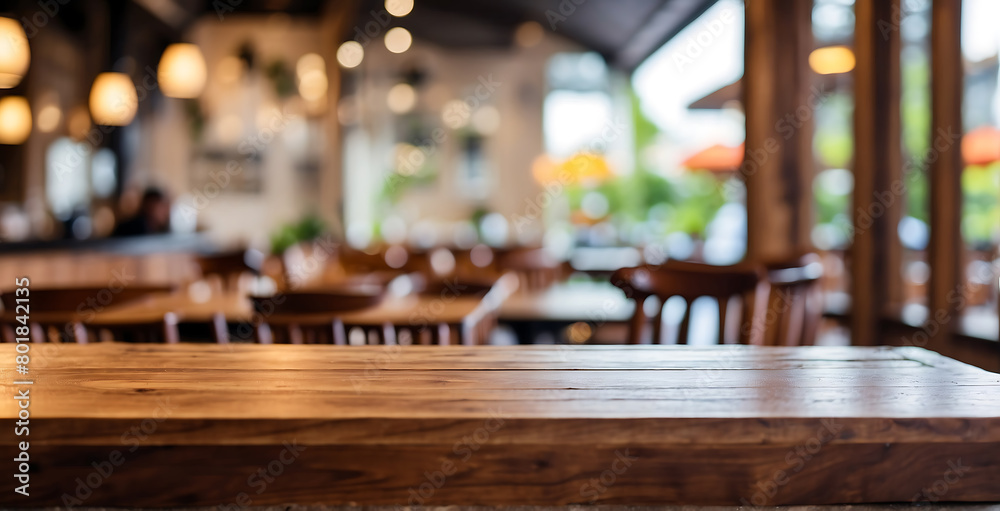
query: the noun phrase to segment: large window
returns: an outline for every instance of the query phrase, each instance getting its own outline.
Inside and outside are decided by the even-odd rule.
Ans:
[[[927,317],[927,298],[930,269],[927,258],[927,247],[929,239],[928,156],[931,136],[930,129],[930,1],[913,1],[904,3],[900,25],[901,49],[901,123],[903,158],[902,177],[906,184],[904,208],[897,230],[902,249],[901,262],[901,314],[904,321],[911,324],[921,324]]]
[[[848,286],[848,275],[844,256],[851,242],[852,222],[850,209],[853,184],[852,164],[854,155],[853,138],[853,122],[854,102],[852,78],[855,58],[853,49],[855,20],[853,0],[816,0],[813,7],[812,24],[816,48],[810,53],[809,63],[813,73],[813,87],[821,94],[813,115],[815,126],[813,144],[816,172],[813,182],[813,191],[816,223],[811,236],[813,244],[824,255],[824,287],[834,308],[842,307],[842,301],[835,298],[846,297]]]
[[[746,252],[746,224],[745,189],[736,172],[742,161],[745,124],[740,92],[744,53],[744,4],[735,0],[724,0],[717,3],[654,54],[634,73],[632,84],[636,92],[634,114],[635,119],[636,176],[633,188],[649,204],[635,230],[647,240],[647,259],[654,260],[661,256],[700,260],[714,264],[731,264],[740,260]]]
[[[961,148],[964,167],[961,180],[963,198],[961,228],[965,244],[965,255],[963,265],[965,284],[962,288],[964,303],[962,327],[965,332],[978,336],[996,336],[998,331],[997,310],[998,276],[999,261],[997,248],[1000,241],[1000,89],[998,85],[998,56],[1000,52],[1000,35],[995,22],[1000,18],[1000,3],[993,0],[965,0],[963,4],[962,23],[962,50],[965,66],[963,118],[965,133]]]

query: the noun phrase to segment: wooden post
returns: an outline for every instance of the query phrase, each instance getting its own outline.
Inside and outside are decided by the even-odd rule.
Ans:
[[[740,173],[746,182],[748,218],[748,260],[756,262],[786,260],[811,249],[812,207],[811,184],[813,173],[812,138],[815,109],[822,99],[810,85],[810,73],[807,61],[812,44],[810,3],[793,0],[746,0],[745,70],[743,82],[746,117],[746,151]]]
[[[853,242],[850,250],[852,295],[851,326],[852,343],[858,345],[881,344],[880,320],[898,300],[901,289],[901,249],[897,231],[906,189],[902,174],[900,102],[900,36],[899,32],[900,0],[857,0],[855,5],[856,19],[855,39],[856,65],[854,73],[855,95],[854,130],[855,152],[852,222],[854,230]]]
[[[962,294],[961,264],[964,247],[961,232],[961,212],[962,200],[960,183],[962,170],[961,150],[963,77],[964,73],[961,49],[961,0],[934,0],[932,6],[931,53],[931,157],[929,161],[930,213],[930,235],[928,256],[931,273],[929,285],[929,319],[937,328],[927,328],[931,338],[930,347],[939,350],[944,349],[957,320],[957,297]]]

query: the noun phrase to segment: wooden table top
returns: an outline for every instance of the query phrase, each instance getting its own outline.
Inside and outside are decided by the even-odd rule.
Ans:
[[[33,362],[33,386],[9,384],[21,377],[3,368],[3,393],[31,388],[32,448],[54,489],[39,491],[38,504],[56,505],[65,487],[90,468],[72,459],[98,459],[123,446],[123,431],[158,418],[141,444],[143,455],[86,503],[97,505],[218,505],[242,491],[246,474],[271,461],[288,441],[309,447],[302,458],[262,496],[252,495],[255,504],[407,504],[410,488],[419,488],[426,473],[448,460],[461,464],[461,472],[425,504],[492,504],[641,503],[740,504],[777,470],[788,470],[796,447],[816,445],[818,461],[807,463],[797,482],[766,498],[770,505],[902,501],[942,476],[950,459],[974,468],[949,489],[949,500],[1000,500],[1000,377],[919,348],[686,346],[452,346],[136,345],[102,343],[60,346],[56,355]],[[612,487],[591,497],[580,488],[609,468],[621,451],[639,460]],[[458,445],[492,423],[466,459]],[[0,400],[0,416],[9,419],[18,414],[15,400]],[[3,435],[0,445],[13,445],[15,436]],[[14,357],[13,345],[1,345],[7,357]]]
[[[29,316],[36,321],[49,322],[61,322],[70,319],[79,320],[93,326],[159,322],[168,313],[174,313],[181,322],[206,323],[211,322],[216,314],[222,314],[230,323],[252,322],[254,314],[251,301],[247,296],[232,293],[212,295],[199,299],[184,291],[169,293],[160,293],[119,305],[112,304],[100,310],[87,309],[83,315],[72,312],[60,313],[34,312]],[[445,297],[414,295],[388,296],[376,306],[363,309],[334,314],[346,323],[362,325],[377,325],[385,323],[408,324],[419,320],[429,324],[438,323],[459,324],[480,305],[482,299],[471,297]],[[6,312],[0,315],[0,320],[12,321],[11,314]]]
[[[736,346],[690,347],[658,346],[553,346],[411,347],[363,346],[335,349],[329,346],[253,345],[220,346],[197,344],[163,345],[100,343],[84,346],[62,345],[48,367],[38,370],[33,417],[90,420],[143,418],[160,398],[169,397],[175,404],[174,419],[354,419],[358,418],[439,419],[481,418],[500,408],[510,417],[529,419],[569,419],[802,418],[827,417],[940,419],[980,417],[1000,419],[1000,376],[917,348],[810,347],[797,348]],[[364,375],[375,358],[391,358],[374,379]],[[3,417],[15,416],[15,403],[0,401]],[[355,390],[357,378],[367,379],[363,393]],[[2,346],[13,355],[13,346]],[[1000,438],[1000,429],[989,433]]]
[[[606,322],[625,322],[629,320],[634,310],[634,302],[626,298],[624,292],[609,282],[585,282],[571,281],[557,284],[540,291],[515,293],[500,308],[500,319],[510,321],[552,321],[569,323],[580,321],[601,323]]]

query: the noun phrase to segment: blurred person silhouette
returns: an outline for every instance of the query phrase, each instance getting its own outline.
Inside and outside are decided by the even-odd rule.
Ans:
[[[171,207],[169,199],[160,189],[150,187],[146,189],[141,199],[137,213],[130,218],[118,224],[111,235],[118,237],[166,233],[170,231],[170,215]]]

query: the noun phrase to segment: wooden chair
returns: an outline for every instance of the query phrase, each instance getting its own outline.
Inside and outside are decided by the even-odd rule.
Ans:
[[[382,288],[355,288],[322,292],[288,292],[269,297],[251,297],[256,314],[255,335],[257,342],[264,344],[278,343],[299,344],[330,344],[343,345],[347,344],[347,330],[337,314],[373,306],[380,302],[385,292]],[[381,334],[386,337],[384,329]]]
[[[550,256],[543,248],[526,248],[501,251],[497,253],[495,265],[499,273],[513,273],[517,275],[520,282],[520,289],[527,291],[537,291],[546,289],[553,284],[562,280],[568,276],[567,265]]]
[[[752,269],[728,267],[717,267],[693,263],[673,263],[662,266],[647,265],[619,270],[612,275],[612,283],[625,291],[626,296],[635,300],[635,311],[630,321],[628,343],[640,344],[647,321],[644,306],[649,297],[659,298],[659,307],[653,318],[652,343],[663,343],[663,310],[667,300],[673,297],[681,297],[687,302],[676,338],[678,344],[687,344],[693,302],[700,297],[714,298],[718,304],[719,316],[719,343],[762,344],[764,338],[756,320],[761,317],[766,303],[768,287],[760,272]],[[736,337],[730,335],[729,320],[730,304],[736,298],[742,302],[738,311],[739,327]]]
[[[102,324],[97,315],[104,308],[121,305],[141,299],[151,294],[171,292],[173,288],[168,286],[129,286],[117,288],[109,287],[36,288],[30,288],[29,300],[30,334],[32,342],[74,342],[83,344],[93,340],[109,339],[148,342],[160,341],[174,343],[179,341],[176,316],[167,312],[159,322],[147,322]],[[14,320],[17,305],[15,293],[3,293],[0,297],[4,306],[4,342],[13,342]]]
[[[814,344],[823,314],[823,291],[821,283],[823,268],[820,256],[816,254],[807,254],[792,262],[767,264],[767,278],[772,286],[764,319],[764,344],[784,346],[809,345]]]
[[[240,249],[213,254],[196,256],[195,260],[200,270],[203,278],[216,278],[220,281],[222,290],[235,291],[238,287],[239,278],[245,274],[260,275],[265,257],[261,252],[251,249]]]

